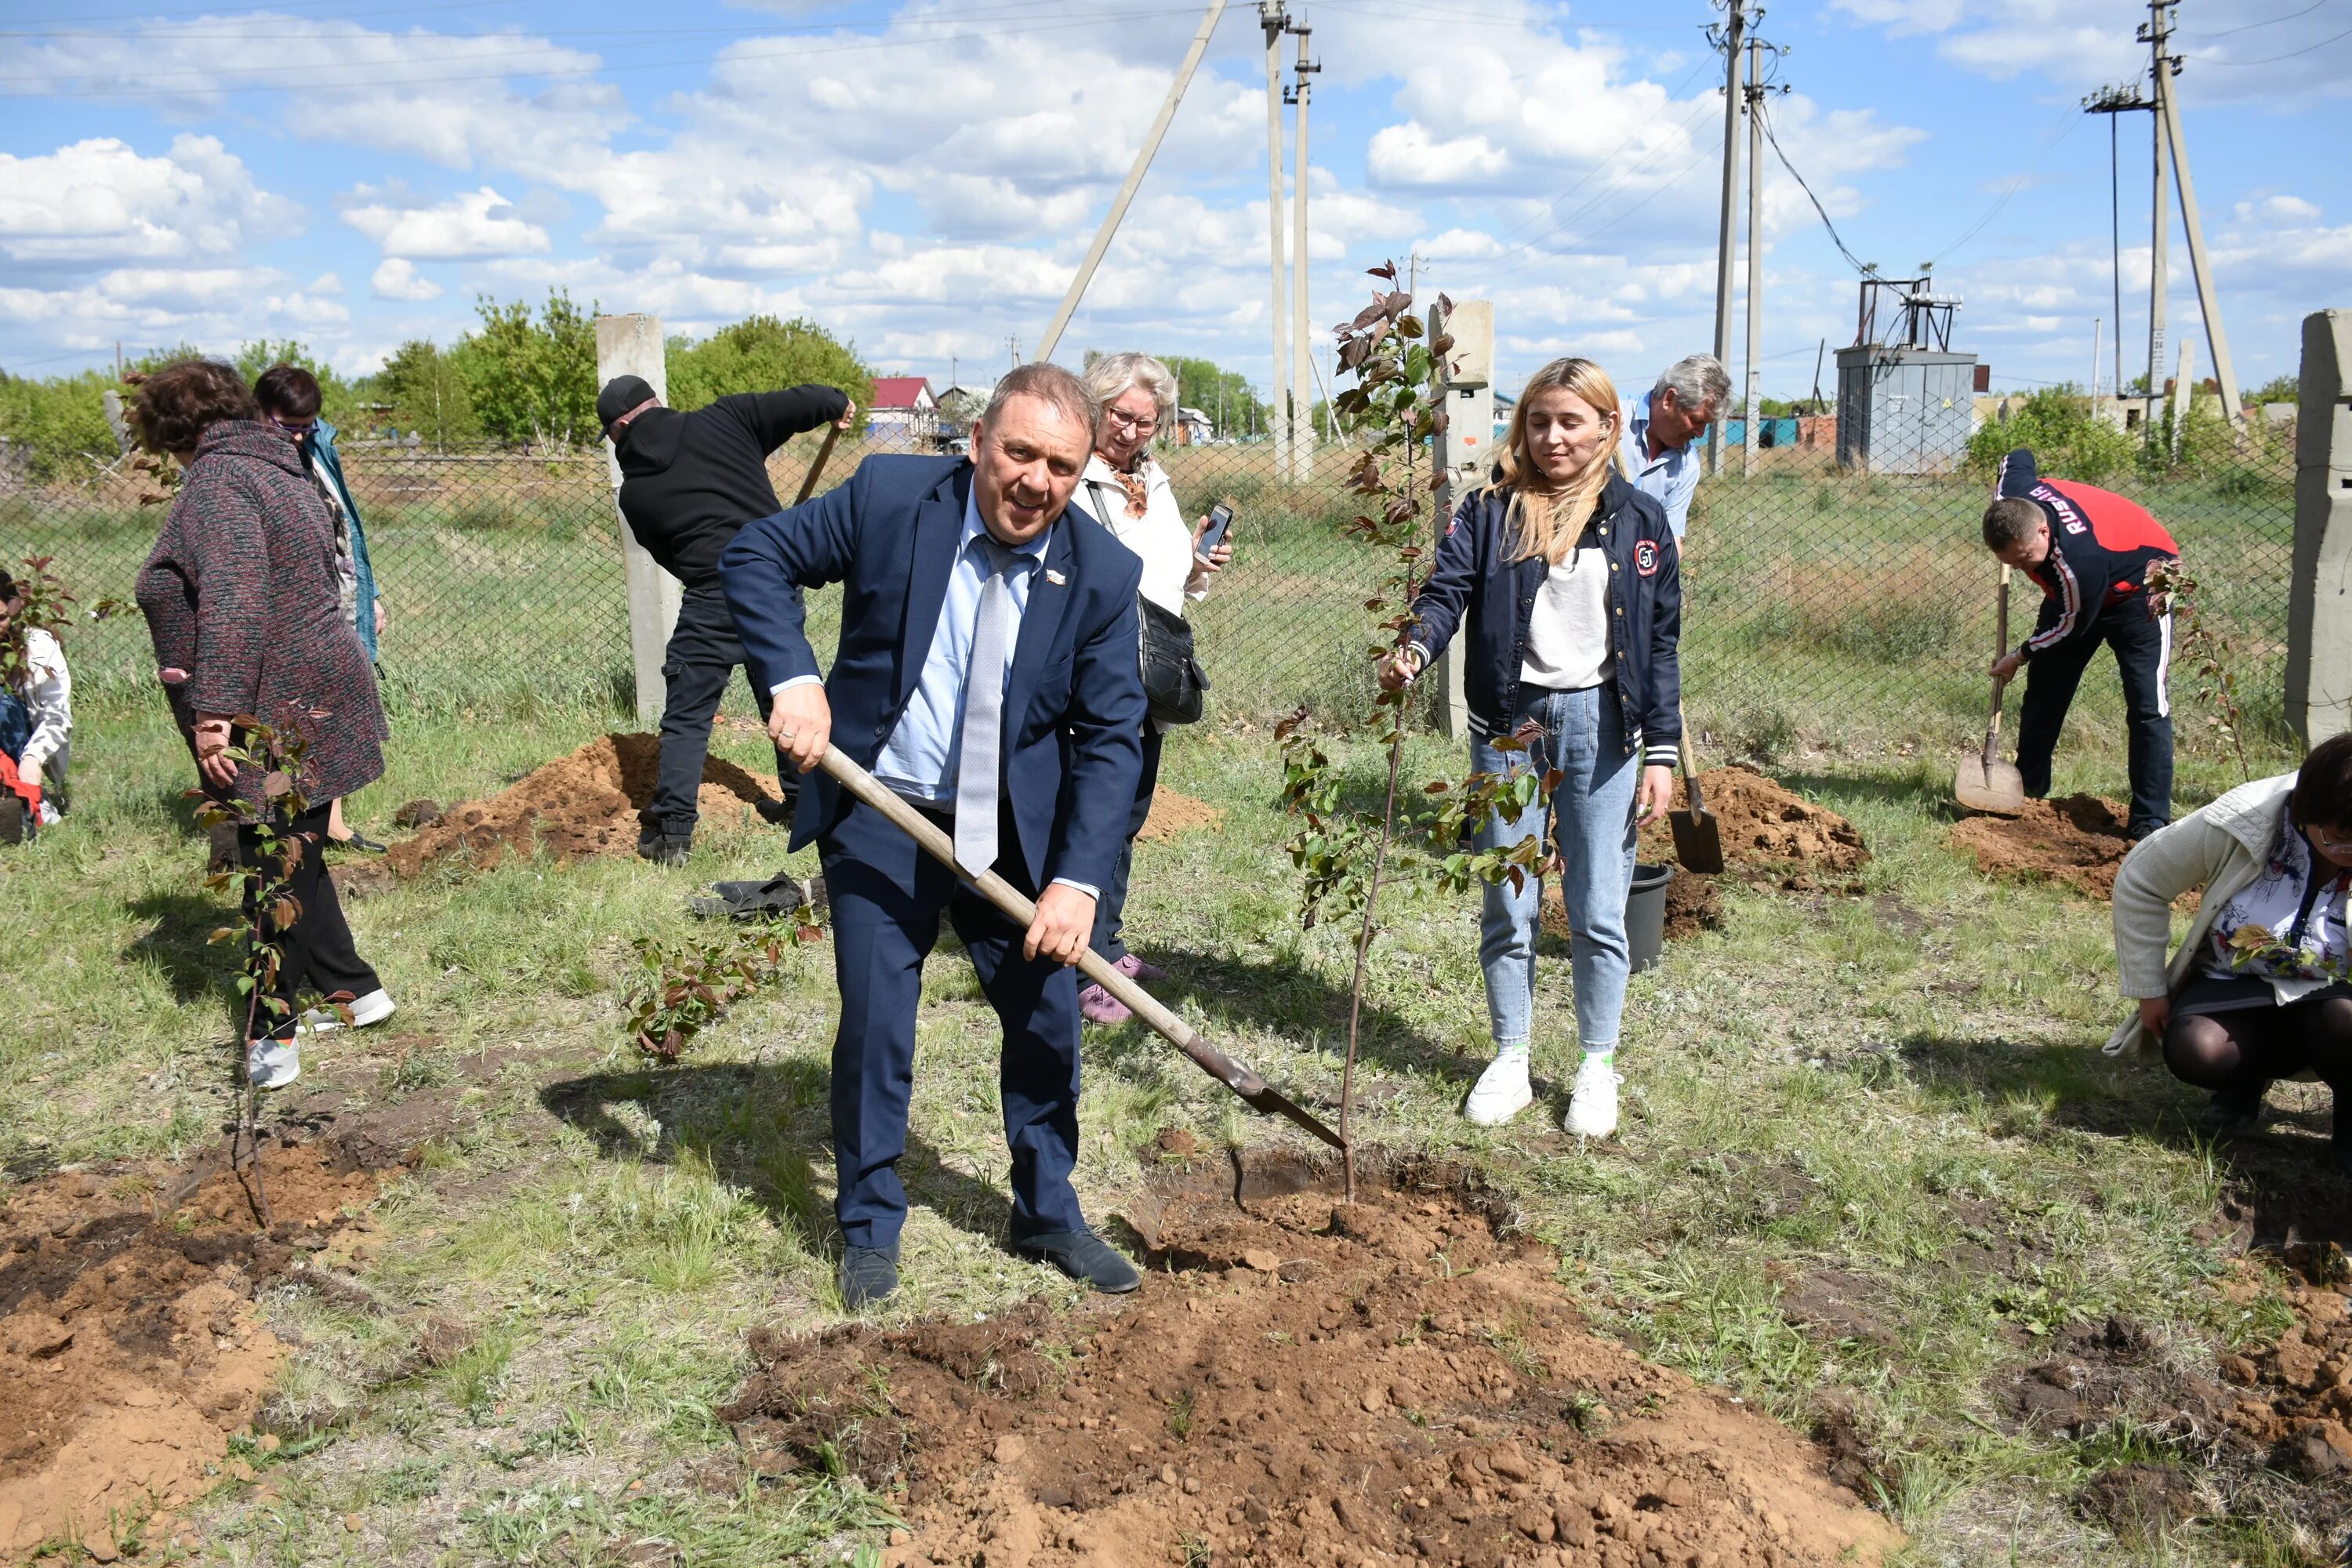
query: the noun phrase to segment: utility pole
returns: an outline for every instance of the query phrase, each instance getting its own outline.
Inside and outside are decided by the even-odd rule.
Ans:
[[[1719,28],[1709,28],[1711,40],[1725,50],[1727,62],[1725,86],[1726,103],[1714,353],[1719,364],[1728,360],[1734,253],[1737,237],[1735,202],[1738,180],[1739,121],[1745,106],[1739,79],[1741,58],[1748,19],[1742,0],[1727,0],[1728,20]],[[1722,420],[1718,418],[1708,426],[1706,468],[1710,476],[1720,471]]]
[[[1301,481],[1311,477],[1316,439],[1313,419],[1313,373],[1309,359],[1310,317],[1309,311],[1308,144],[1309,76],[1322,68],[1309,60],[1310,26],[1294,25],[1287,29],[1297,38],[1295,100],[1296,116],[1293,243],[1291,247],[1292,297],[1292,353],[1290,380],[1295,407],[1290,431],[1292,473]]]
[[[2177,0],[2150,0],[2152,68],[2161,142],[2170,153],[2197,291],[2225,417],[2234,424],[2241,416],[2238,391],[2226,335],[2220,315],[2210,258],[2207,255],[2179,110],[2174,79],[2180,64],[2179,58],[2168,55],[2168,15]]]
[[[1747,277],[1744,424],[1741,467],[1743,479],[1752,474],[1759,437],[1757,421],[1760,375],[1758,364],[1760,329],[1759,306],[1762,284],[1760,209],[1760,159],[1761,40],[1751,32],[1748,45],[1748,76],[1745,101],[1748,122],[1748,154]]]
[[[1041,362],[1049,359],[1118,229],[1166,133],[1228,0],[1211,0],[1192,44],[1177,73],[1167,96],[1101,226],[1037,348],[1034,358]]]
[[[1008,355],[1008,371],[1018,368],[1021,362],[1019,341],[1017,335],[1008,335],[1007,341]]]
[[[2166,163],[2165,139],[2160,119],[2152,115],[2154,155],[2151,216],[2151,278],[2147,390],[2142,415],[2147,429],[2155,429],[2161,407],[2166,326],[2167,257],[2168,236],[2168,214],[2165,201]],[[2157,104],[2130,86],[2103,88],[2084,100],[2085,112],[2110,115],[2156,110]],[[2118,393],[2120,396],[2121,315],[2118,275],[2116,303],[2118,321],[2117,358]],[[2138,37],[2149,42],[2149,30],[2143,25]]]
[[[1279,483],[1291,479],[1288,370],[1289,346],[1286,293],[1284,215],[1284,165],[1281,115],[1283,100],[1279,44],[1289,19],[1281,0],[1260,0],[1261,25],[1265,37],[1265,64],[1267,101],[1272,360],[1271,370],[1271,416],[1275,475]]]
[[[2099,394],[2099,379],[2103,341],[2103,318],[2095,318],[2094,345],[2089,388],[2093,416],[2096,416]]]

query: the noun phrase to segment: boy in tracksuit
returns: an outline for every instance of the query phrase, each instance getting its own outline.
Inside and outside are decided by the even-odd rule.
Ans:
[[[1984,542],[2005,564],[2026,573],[2045,595],[2035,627],[2021,647],[1995,661],[1992,673],[2007,680],[2022,666],[2028,669],[2016,760],[2026,795],[2040,799],[2050,790],[2053,749],[2083,672],[2102,642],[2113,649],[2119,666],[2126,705],[2131,797],[2126,832],[2137,840],[2168,824],[2173,760],[2167,671],[2172,637],[2169,606],[2147,585],[2150,566],[2179,558],[2177,543],[2147,510],[2122,496],[2084,484],[2040,478],[2032,451],[2021,447],[2003,459],[1995,500],[1983,517]]]
[[[624,475],[617,503],[633,534],[655,562],[684,584],[681,608],[665,655],[666,704],[660,729],[658,778],[651,806],[643,814],[638,855],[667,866],[685,863],[698,819],[698,800],[714,715],[734,669],[744,665],[744,655],[719,584],[718,559],[743,523],[783,510],[767,473],[767,457],[793,436],[832,423],[847,429],[856,409],[845,392],[811,384],[772,393],[730,395],[690,413],[666,408],[644,379],[625,374],[608,383],[599,395],[598,414]],[[798,784],[797,774],[780,765],[780,783],[788,798]],[[771,695],[755,685],[752,695],[764,719]]]

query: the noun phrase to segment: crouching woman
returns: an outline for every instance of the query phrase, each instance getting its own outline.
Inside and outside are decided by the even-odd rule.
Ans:
[[[2158,1045],[2174,1075],[2212,1093],[2201,1123],[2215,1134],[2248,1131],[2259,1125],[2267,1088],[2274,1079],[2311,1074],[2335,1091],[2335,1123],[2329,1162],[2352,1174],[2352,1124],[2343,1097],[2352,1083],[2352,946],[2347,935],[2347,886],[2352,886],[2352,736],[2338,735],[2312,749],[2298,772],[2245,784],[2147,838],[2126,858],[2114,889],[2112,913],[2122,993],[2138,1001],[2138,1013],[2108,1043],[2112,1054],[2144,1037]],[[2200,909],[2181,946],[2167,959],[2172,902],[2192,889],[2200,892]]]
[[[1571,1134],[1602,1138],[1615,1131],[1619,1083],[1614,1058],[1630,963],[1625,922],[1639,821],[1666,807],[1680,728],[1677,647],[1681,603],[1676,544],[1660,503],[1634,489],[1615,465],[1623,417],[1612,382],[1592,361],[1563,357],[1536,372],[1514,409],[1494,484],[1472,493],[1456,510],[1412,611],[1417,622],[1404,648],[1382,664],[1381,682],[1391,690],[1410,680],[1460,634],[1475,772],[1506,775],[1531,767],[1557,782],[1517,818],[1492,818],[1481,831],[1481,847],[1503,848],[1547,831],[1562,869],[1580,1060],[1565,1123]],[[1464,1113],[1478,1125],[1500,1125],[1530,1104],[1529,1056],[1540,882],[1486,888],[1480,948],[1496,1055],[1468,1098]]]

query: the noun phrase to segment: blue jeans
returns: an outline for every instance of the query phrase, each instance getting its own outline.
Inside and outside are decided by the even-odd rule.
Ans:
[[[1534,721],[1545,732],[1524,752],[1505,752],[1474,738],[1471,764],[1475,771],[1506,775],[1528,767],[1562,773],[1556,790],[1515,819],[1491,818],[1478,835],[1483,848],[1507,847],[1549,829],[1565,868],[1562,889],[1572,934],[1571,963],[1578,1037],[1587,1050],[1609,1049],[1617,1041],[1629,969],[1625,913],[1635,861],[1634,803],[1643,761],[1638,747],[1627,754],[1621,705],[1612,683],[1571,693],[1523,686],[1515,728]],[[1515,892],[1507,880],[1484,889],[1480,959],[1485,976],[1493,1037],[1498,1047],[1525,1046],[1530,1039],[1541,883],[1531,877]]]

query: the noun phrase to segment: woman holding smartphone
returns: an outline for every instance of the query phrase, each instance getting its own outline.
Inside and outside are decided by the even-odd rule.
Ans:
[[[1181,618],[1189,604],[1205,597],[1210,581],[1230,560],[1233,546],[1225,538],[1204,543],[1208,517],[1188,528],[1166,473],[1150,454],[1154,436],[1175,426],[1179,379],[1162,362],[1140,353],[1122,353],[1097,360],[1082,379],[1100,408],[1095,448],[1075,499],[1144,563],[1139,594],[1147,603]],[[1127,840],[1110,885],[1100,890],[1091,946],[1129,976],[1144,981],[1163,977],[1165,972],[1128,952],[1123,940],[1123,909],[1131,865],[1133,840],[1149,816],[1160,755],[1164,725],[1147,717],[1142,735],[1143,763]],[[1080,993],[1081,1013],[1089,1021],[1111,1025],[1129,1018],[1130,1010],[1098,985],[1088,984]]]
[[[1408,682],[1466,626],[1462,650],[1475,772],[1507,775],[1528,768],[1559,775],[1551,790],[1516,819],[1492,818],[1480,832],[1482,847],[1506,847],[1549,829],[1571,928],[1574,1003],[1581,1058],[1564,1127],[1573,1135],[1605,1138],[1617,1127],[1616,1047],[1630,963],[1625,922],[1639,822],[1666,809],[1680,726],[1677,647],[1680,605],[1677,546],[1660,503],[1633,488],[1616,464],[1622,418],[1617,392],[1607,374],[1589,359],[1561,358],[1536,372],[1515,405],[1495,481],[1462,501],[1412,607],[1417,622],[1404,648],[1383,662],[1380,679],[1391,690]],[[1540,882],[1530,877],[1516,891],[1507,881],[1485,889],[1481,951],[1496,1056],[1468,1097],[1464,1114],[1478,1125],[1500,1125],[1530,1104],[1529,1056]]]

